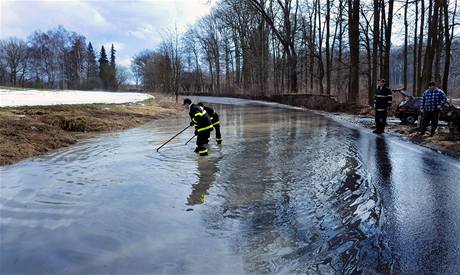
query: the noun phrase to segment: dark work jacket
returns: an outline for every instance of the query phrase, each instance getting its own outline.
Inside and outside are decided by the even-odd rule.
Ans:
[[[218,113],[217,115],[217,111],[216,113],[215,110],[210,107],[206,106],[204,108],[207,113],[211,119],[212,120],[212,124],[215,125],[219,124],[220,123]]]
[[[202,107],[197,104],[191,104],[190,106],[190,110],[189,115],[192,120],[193,123],[197,132],[199,133],[203,131],[211,131],[213,127],[211,120],[209,116],[206,112],[203,107]]]
[[[375,110],[378,111],[386,111],[389,106],[391,106],[392,102],[392,94],[391,90],[387,87],[383,87],[383,88],[378,87],[375,92],[374,100]]]

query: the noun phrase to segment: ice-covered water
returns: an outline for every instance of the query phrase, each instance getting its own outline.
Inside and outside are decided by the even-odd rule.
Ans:
[[[348,128],[322,116],[299,110],[252,104],[248,101],[204,98],[209,101],[233,104],[212,104],[221,116],[224,144],[218,147],[212,139],[209,157],[198,157],[193,152],[194,144],[182,145],[194,134],[191,129],[158,152],[154,149],[188,124],[187,114],[158,121],[128,131],[100,136],[48,156],[27,160],[15,165],[0,168],[1,185],[0,200],[0,273],[57,274],[69,273],[92,274],[110,273],[121,274],[181,274],[350,273],[357,271],[368,273],[454,273],[460,271],[460,212],[459,161],[395,139],[375,136],[368,130]]]

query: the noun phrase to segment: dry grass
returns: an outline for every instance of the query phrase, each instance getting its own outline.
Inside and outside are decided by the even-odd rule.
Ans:
[[[26,158],[47,153],[53,150],[73,144],[80,138],[99,132],[116,131],[136,126],[146,122],[176,114],[179,107],[172,98],[159,95],[155,95],[156,99],[136,104],[96,104],[16,107],[0,108],[0,165],[7,165]]]

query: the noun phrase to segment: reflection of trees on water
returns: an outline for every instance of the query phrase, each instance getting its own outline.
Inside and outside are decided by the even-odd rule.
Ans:
[[[372,269],[377,267],[376,255],[371,255],[372,260],[366,260],[364,253],[374,250],[372,246],[375,239],[372,226],[376,226],[379,214],[375,206],[377,200],[367,181],[367,172],[359,155],[358,145],[362,137],[358,131],[344,128],[323,117],[284,109],[240,107],[229,112],[222,111],[227,120],[236,122],[231,132],[236,144],[217,165],[226,168],[219,171],[219,194],[224,200],[220,206],[207,209],[203,218],[209,229],[225,232],[226,226],[233,226],[237,220],[238,233],[233,240],[238,254],[242,255],[247,271],[259,273],[301,271],[344,272],[358,271],[367,265]],[[203,175],[200,179],[204,184],[195,190],[207,190],[206,184],[215,180],[211,172]],[[374,201],[367,206],[367,201]]]
[[[394,245],[420,247],[418,240],[401,237],[400,244],[391,241],[399,238],[388,234],[399,233],[398,228],[391,233],[385,226],[386,221],[396,220],[394,206],[394,184],[400,169],[390,157],[392,152],[387,139],[340,126],[330,120],[307,113],[267,108],[238,107],[229,112],[222,111],[234,125],[229,129],[235,144],[217,166],[226,168],[219,171],[218,192],[223,201],[214,207],[205,209],[203,221],[213,233],[225,234],[236,230],[237,234],[229,233],[234,252],[242,257],[247,271],[254,273],[289,272],[308,273],[401,273],[401,257],[395,253],[408,250]],[[432,240],[437,241],[427,245],[430,249],[426,251],[419,251],[403,259],[431,259],[437,256],[436,261],[413,264],[430,271],[434,262],[455,267],[455,242],[448,243],[453,234],[444,231],[434,233]],[[442,214],[424,224],[447,228],[452,219],[447,206],[456,204],[448,201],[453,197],[441,189],[433,186],[440,181],[432,178],[433,183],[431,195],[442,200],[426,204]],[[431,159],[427,158],[423,166],[428,171],[444,171],[447,178],[452,175],[445,172],[446,167],[434,167]],[[385,201],[385,212],[381,211]],[[449,252],[439,250],[445,247]]]
[[[245,261],[248,271],[262,273],[284,270],[295,270],[300,266],[311,265],[315,263],[314,254],[320,243],[310,229],[315,226],[311,214],[305,215],[314,211],[315,203],[322,204],[321,199],[316,197],[315,202],[311,202],[312,197],[325,190],[311,190],[318,186],[308,177],[314,174],[316,167],[309,166],[321,157],[321,150],[329,145],[336,146],[337,135],[328,135],[324,128],[337,127],[324,117],[296,111],[258,107],[260,108],[246,108],[243,113],[237,112],[231,115],[239,118],[242,124],[237,126],[241,131],[237,132],[238,145],[230,156],[226,154],[220,165],[227,168],[220,171],[219,184],[223,184],[225,201],[221,207],[222,214],[216,213],[216,209],[210,210],[204,221],[213,229],[223,228],[228,220],[237,219],[240,233],[234,244]],[[284,253],[276,254],[280,249],[285,249]],[[327,174],[327,167],[322,167]],[[266,247],[273,247],[272,251]],[[304,197],[307,201],[298,198]]]
[[[420,262],[424,270],[434,273],[445,274],[454,274],[459,271],[460,263],[456,253],[451,253],[459,249],[458,240],[453,242],[449,231],[455,219],[449,206],[458,205],[458,201],[453,203],[448,193],[450,192],[448,176],[446,178],[446,167],[442,166],[431,158],[424,156],[422,158],[423,171],[437,171],[437,176],[426,181],[426,192],[425,197],[430,199],[425,200],[424,203],[419,205],[419,212],[423,213],[424,227],[425,234],[430,236],[423,243],[425,249],[416,252],[417,258],[426,260]],[[420,247],[421,240],[415,238],[413,246]],[[436,215],[430,215],[430,213],[436,213]]]
[[[388,147],[387,142],[384,137],[379,137],[377,138],[376,139],[376,148],[375,152],[376,152],[375,158],[376,162],[376,171],[379,178],[382,184],[390,184],[391,182],[392,168],[391,161],[389,155],[389,151]]]

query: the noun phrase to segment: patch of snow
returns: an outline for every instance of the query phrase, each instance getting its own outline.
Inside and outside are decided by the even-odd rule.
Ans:
[[[34,106],[38,105],[43,106],[48,105],[71,104],[81,104],[104,103],[126,103],[139,102],[154,97],[150,95],[141,93],[136,93],[93,91],[87,91],[65,90],[61,91],[45,90],[15,90],[0,88],[0,107],[30,106]]]

